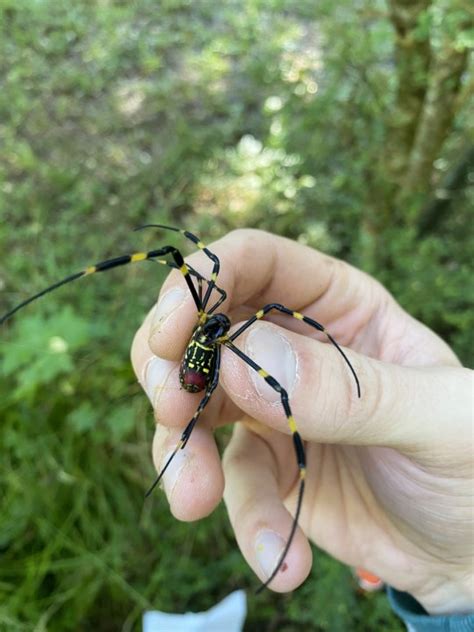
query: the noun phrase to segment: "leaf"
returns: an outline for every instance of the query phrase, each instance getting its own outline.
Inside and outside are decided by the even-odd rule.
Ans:
[[[84,434],[92,430],[97,425],[97,412],[90,403],[86,402],[80,404],[78,408],[71,412],[66,418],[66,422],[76,434]]]

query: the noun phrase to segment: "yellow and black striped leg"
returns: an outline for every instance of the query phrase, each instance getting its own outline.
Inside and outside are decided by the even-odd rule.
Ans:
[[[275,568],[267,580],[258,588],[257,593],[259,593],[270,584],[281,568],[292,543],[296,531],[301,510],[304,493],[306,469],[306,462],[304,446],[291,411],[288,395],[285,389],[279,384],[277,380],[270,375],[249,357],[229,341],[223,343],[248,365],[253,369],[280,395],[281,401],[288,423],[292,436],[300,477],[300,483],[297,502],[296,509],[291,529],[285,547]]]
[[[272,303],[265,306],[261,309],[228,338],[232,342],[239,336],[250,326],[255,322],[263,317],[272,310],[276,310],[288,315],[307,324],[325,334],[330,342],[333,344],[342,356],[350,370],[355,380],[356,384],[358,397],[361,398],[361,391],[358,377],[350,361],[345,353],[333,337],[329,333],[323,325],[316,321],[296,311],[291,310],[283,305],[276,303]]]
[[[202,303],[202,283],[206,282],[209,286],[210,281],[204,277],[192,267],[188,263],[187,265],[189,273],[192,277],[196,278],[198,282],[198,294]],[[221,295],[217,301],[207,313],[207,316],[211,315],[227,298],[227,293],[222,288],[215,284],[214,285],[214,289]],[[167,266],[174,269],[177,269],[177,265],[174,263],[166,260],[150,259],[151,262],[156,263]]]
[[[213,267],[209,284],[202,302],[202,309],[205,310],[218,276],[220,268],[220,262],[218,257],[208,249],[202,241],[195,235],[188,231],[177,228],[159,224],[147,224],[134,229],[138,231],[147,228],[157,228],[180,233],[195,244],[201,250],[205,253],[208,258],[212,260],[213,264]],[[209,311],[214,311],[215,305],[214,308]]]
[[[203,291],[203,279],[200,277],[197,278],[198,290],[198,296],[201,303],[202,305]]]
[[[214,312],[227,298],[227,293],[220,287],[214,283],[213,287],[220,295],[220,296],[216,303],[206,312],[208,316]],[[193,268],[188,264],[188,269],[189,267],[190,274],[198,279],[198,284],[201,280],[201,282],[206,282],[209,287],[211,281],[201,275]]]
[[[207,311],[207,315],[210,315],[218,309],[222,303],[226,300],[227,296],[227,295],[224,290],[223,290],[216,285],[214,285],[214,287],[217,291],[221,293],[221,295],[215,304]]]
[[[147,491],[144,497],[148,497],[159,483],[168,467],[179,450],[184,448],[187,443],[196,424],[202,412],[209,402],[212,395],[218,384],[219,376],[221,353],[220,346],[216,347],[215,364],[214,366],[212,380],[207,389],[205,394],[192,418],[185,428],[176,447],[161,470],[153,483]]]
[[[139,252],[125,255],[102,261],[79,272],[71,275],[52,285],[25,300],[8,312],[0,317],[0,325],[28,304],[62,286],[79,278],[112,269],[121,266],[146,260],[152,260],[158,257],[169,255],[173,257],[176,268],[180,270],[184,277],[195,302],[197,309],[201,312],[202,304],[196,290],[193,284],[189,270],[180,252],[174,246],[166,246],[160,249],[153,250],[146,252]]]

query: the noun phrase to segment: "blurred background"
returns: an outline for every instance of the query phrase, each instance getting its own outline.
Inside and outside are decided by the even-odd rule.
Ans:
[[[405,308],[448,340],[465,364],[473,364],[474,290],[470,257],[474,246],[474,126],[473,15],[470,0],[196,0],[76,0],[0,0],[0,313],[63,276],[110,256],[171,243],[190,249],[174,236],[130,232],[140,222],[168,222],[195,232],[208,242],[237,227],[260,227],[351,261],[386,284]],[[174,521],[160,492],[145,504],[142,495],[154,475],[149,452],[154,420],[131,371],[128,355],[133,333],[157,295],[164,274],[160,267],[144,264],[112,271],[65,287],[26,309],[1,330],[0,433],[0,631],[139,630],[142,610],[151,608],[180,612],[207,609],[236,587],[250,588],[248,630],[372,631],[405,629],[391,613],[383,594],[360,594],[348,569],[317,550],[311,578],[292,595],[252,595],[257,582],[239,553],[223,507],[195,526]]]

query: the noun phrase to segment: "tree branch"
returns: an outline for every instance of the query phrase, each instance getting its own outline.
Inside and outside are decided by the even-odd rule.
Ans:
[[[426,192],[430,188],[433,165],[451,128],[456,110],[456,100],[459,90],[462,75],[466,67],[467,57],[467,50],[459,52],[453,48],[443,47],[433,61],[428,90],[411,154],[409,160],[403,191],[404,196]]]
[[[421,28],[421,23],[426,16],[433,0],[389,0],[390,19],[395,30],[395,56],[397,76],[397,94],[391,122],[390,138],[388,146],[387,166],[391,177],[398,182],[405,172],[409,156],[414,140],[426,93],[431,54],[429,37],[430,33],[428,28]]]
[[[429,203],[420,214],[418,225],[418,237],[424,237],[429,233],[433,233],[446,215],[451,205],[453,200],[459,192],[463,190],[467,184],[471,171],[474,171],[474,145],[471,145],[464,153],[462,157],[453,169],[448,173],[441,186],[436,189],[434,198]]]

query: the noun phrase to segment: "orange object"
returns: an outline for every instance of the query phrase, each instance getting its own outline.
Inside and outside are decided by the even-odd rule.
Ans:
[[[382,579],[370,572],[366,570],[358,567],[355,571],[356,578],[360,587],[364,590],[370,592],[380,590],[385,585]]]

